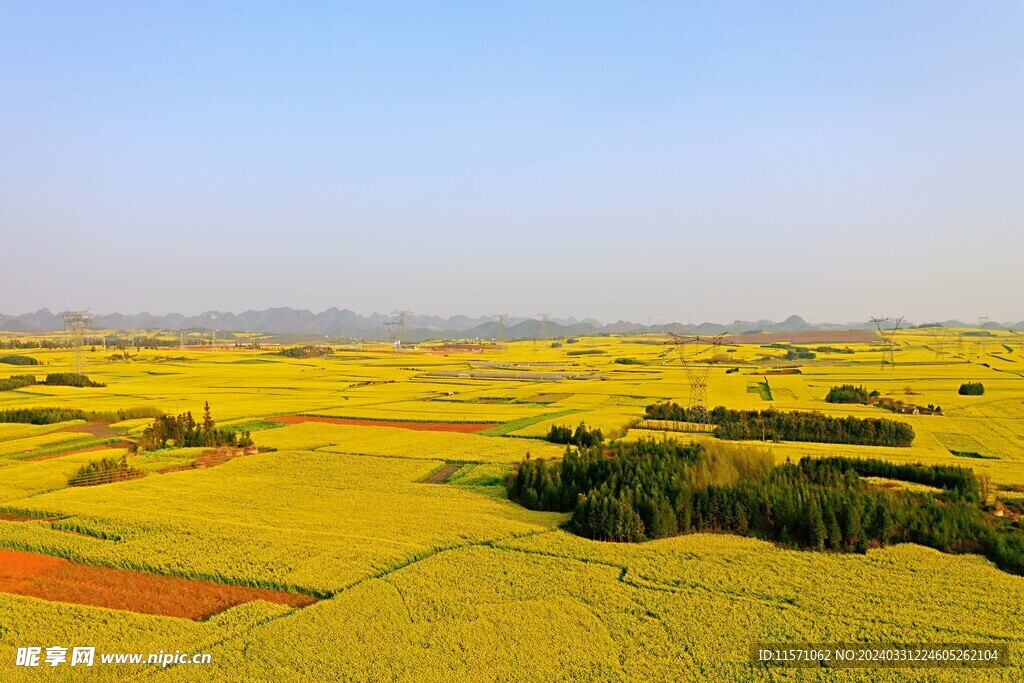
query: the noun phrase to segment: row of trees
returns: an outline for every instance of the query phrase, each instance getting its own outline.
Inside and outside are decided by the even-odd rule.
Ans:
[[[134,419],[158,417],[163,413],[156,407],[139,407],[100,412],[60,407],[39,407],[32,408],[8,409],[0,412],[0,423],[18,423],[42,425],[51,424],[73,420],[88,420],[111,423]]]
[[[978,482],[970,469],[946,466],[896,465],[876,460],[833,458],[772,466],[770,456],[736,447],[711,449],[697,444],[681,445],[676,442],[641,441],[569,452],[560,464],[525,460],[507,481],[508,496],[529,508],[572,512],[568,528],[578,535],[600,540],[630,542],[694,532],[725,532],[759,537],[787,547],[858,552],[889,543],[912,542],[949,552],[982,552],[1004,569],[1024,575],[1024,534],[1017,525],[988,521],[981,506]],[[865,482],[862,476],[879,476],[923,483],[943,489],[939,494],[884,489]]]
[[[253,445],[249,430],[238,433],[229,429],[217,428],[212,416],[209,402],[204,404],[204,415],[201,423],[197,423],[193,417],[191,411],[176,416],[160,415],[150,426],[145,429],[138,445],[144,450],[155,450],[167,447],[172,442],[177,447],[217,447],[221,446],[246,447]]]
[[[92,380],[87,376],[83,374],[67,372],[69,373],[51,373],[46,376],[45,384],[52,386],[91,387],[103,387],[107,385]]]
[[[66,341],[62,341],[46,339],[40,340],[28,339],[10,338],[5,340],[0,340],[0,349],[16,350],[21,349],[51,349],[64,348],[68,345]]]
[[[760,411],[739,411],[719,406],[709,412],[710,421],[715,427],[715,434],[719,439],[734,440],[768,440],[906,447],[913,443],[914,430],[909,424],[884,418],[831,417],[818,412],[778,411],[771,409]],[[646,409],[646,419],[692,422],[700,420],[701,416],[697,410],[680,406],[672,402],[650,404]]]
[[[961,385],[958,391],[958,395],[983,395],[985,390],[983,384],[980,382],[966,382]]]
[[[106,385],[91,380],[85,375],[74,373],[52,373],[47,375],[43,384],[51,386],[94,387],[102,387]],[[8,391],[38,384],[35,375],[13,375],[9,378],[0,380],[0,391]]]
[[[598,427],[592,430],[588,428],[582,421],[574,430],[567,426],[562,426],[552,425],[546,439],[552,443],[570,445],[574,445],[578,447],[590,447],[601,443],[605,440],[602,432]]]
[[[80,409],[64,408],[22,408],[0,411],[0,423],[20,423],[40,425],[54,424],[66,421],[87,419],[88,413]]]
[[[0,356],[0,363],[14,365],[26,366],[27,365],[40,365],[40,362],[36,359],[28,356],[18,355],[7,355],[5,356]]]

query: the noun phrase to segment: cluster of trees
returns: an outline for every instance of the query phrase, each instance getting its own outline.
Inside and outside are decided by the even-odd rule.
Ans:
[[[604,442],[604,437],[599,427],[592,430],[588,428],[582,421],[574,430],[567,426],[552,426],[546,438],[550,442],[559,444],[574,445],[578,447],[590,447]]]
[[[815,348],[815,351],[819,353],[849,354],[853,354],[855,352],[853,350],[847,347],[843,348],[838,348],[830,346],[820,346]]]
[[[87,486],[103,484],[132,479],[144,476],[144,472],[132,467],[127,462],[125,455],[118,458],[108,457],[101,460],[91,462],[81,467],[76,474],[69,478],[68,482],[69,486]]]
[[[51,386],[91,387],[103,387],[107,385],[98,383],[90,379],[86,375],[77,373],[51,373],[46,376],[45,384]]]
[[[816,357],[815,353],[807,349],[800,347],[791,347],[787,349],[786,355],[786,359],[791,361],[794,360],[810,360]]]
[[[45,340],[35,340],[11,338],[6,340],[0,340],[0,349],[18,350],[19,349],[38,349],[40,348],[49,349],[65,348],[68,343],[60,341],[44,339]]]
[[[868,404],[871,398],[879,397],[880,393],[876,390],[869,393],[864,386],[857,386],[850,384],[844,384],[839,386],[833,386],[825,397],[825,401],[829,403],[850,404]]]
[[[984,385],[980,382],[966,382],[961,385],[958,391],[958,395],[984,395]]]
[[[249,430],[238,433],[229,429],[217,428],[211,414],[209,403],[204,404],[204,415],[201,423],[196,422],[190,411],[176,416],[162,415],[157,418],[154,423],[145,429],[138,445],[145,450],[154,450],[167,447],[169,442],[173,442],[176,447],[217,447],[221,446],[246,447],[253,445]]]
[[[774,466],[769,455],[734,446],[716,449],[696,444],[682,445],[674,441],[643,441],[600,446],[577,453],[568,452],[560,464],[526,460],[506,481],[509,497],[532,509],[572,512],[568,527],[575,534],[599,540],[630,542],[694,532],[725,532],[762,538],[792,548],[859,552],[889,543],[912,542],[949,552],[982,552],[1006,570],[1024,575],[1024,535],[1018,525],[986,519],[979,495],[979,485],[970,469],[946,466],[895,465],[881,461],[842,458],[810,459]],[[878,476],[926,484],[941,489],[939,494],[884,489],[867,483],[863,476]]]
[[[278,355],[291,358],[300,359],[304,359],[322,357],[332,354],[332,348],[325,346],[309,345],[286,348],[278,352]]]
[[[36,385],[36,379],[34,375],[13,375],[9,378],[0,380],[0,391],[9,391],[22,388],[26,386]]]
[[[0,357],[0,363],[23,366],[30,365],[40,365],[41,363],[36,359],[31,357],[20,355],[8,355]]]
[[[507,491],[510,498],[530,509],[569,512],[577,506],[579,496],[590,493],[599,483],[619,489],[624,483],[643,478],[652,490],[668,487],[672,481],[681,481],[686,476],[688,466],[696,461],[701,448],[694,444],[682,444],[674,440],[659,442],[650,439],[630,443],[616,442],[610,447],[599,446],[578,451],[567,449],[561,462],[550,462],[539,459],[523,461],[507,480]],[[641,470],[646,474],[642,477],[638,474]]]
[[[909,424],[884,418],[830,417],[818,412],[785,412],[772,409],[760,411],[738,411],[719,406],[709,411],[710,422],[715,426],[715,434],[718,438],[730,440],[758,440],[789,441],[906,447],[914,441],[914,430]],[[699,419],[698,411],[670,402],[647,405],[646,419],[693,422]]]
[[[85,375],[74,373],[52,373],[47,375],[43,384],[51,386],[94,387],[102,387],[106,385],[91,380]],[[37,384],[36,376],[32,375],[14,375],[7,379],[0,380],[0,391],[9,391]]]

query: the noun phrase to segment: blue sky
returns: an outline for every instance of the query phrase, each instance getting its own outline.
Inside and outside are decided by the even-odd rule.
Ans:
[[[552,313],[610,320],[734,320],[799,314],[814,321],[848,321],[873,315],[1006,320],[1024,319],[1024,3],[879,2],[538,3],[4,3],[0,5],[0,313],[87,306],[98,312],[235,310],[281,306],[387,311],[399,307],[437,314]]]

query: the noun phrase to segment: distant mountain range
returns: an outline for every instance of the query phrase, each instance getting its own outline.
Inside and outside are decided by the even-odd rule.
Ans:
[[[143,313],[128,315],[118,313],[94,315],[91,330],[217,330],[224,333],[249,332],[278,335],[382,340],[389,337],[385,322],[396,320],[395,316],[375,313],[366,317],[347,309],[332,308],[316,314],[308,310],[284,307],[239,313],[210,311],[190,317],[174,313],[160,316]],[[555,318],[545,321],[529,318],[509,318],[505,324],[505,336],[511,340],[609,333],[632,334],[673,332],[679,334],[733,334],[875,329],[871,321],[840,324],[808,324],[801,316],[794,315],[781,322],[767,320],[690,324],[675,323],[646,325],[624,321],[605,324],[593,319]],[[500,325],[491,317],[409,315],[405,323],[405,342],[416,342],[434,339],[494,339],[500,335]],[[34,313],[18,315],[0,315],[0,331],[45,332],[64,329],[62,315],[43,309]],[[1014,323],[987,322],[979,326],[985,329],[1024,331],[1024,321]],[[955,320],[948,320],[939,324],[948,327],[980,327]]]

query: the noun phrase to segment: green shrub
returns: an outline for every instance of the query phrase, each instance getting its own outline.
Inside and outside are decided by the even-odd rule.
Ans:
[[[9,391],[37,384],[36,383],[36,379],[34,375],[14,375],[7,379],[0,380],[0,391]]]
[[[92,381],[86,375],[75,373],[51,373],[46,376],[45,384],[49,386],[67,386],[84,388],[85,387],[104,387],[106,385]]]
[[[967,395],[971,396],[982,395],[984,394],[984,387],[982,383],[978,382],[966,382],[961,385],[958,391],[958,395]]]
[[[851,384],[846,384],[838,386],[833,386],[825,397],[825,401],[829,403],[862,404],[867,404],[869,401],[869,392],[862,386],[858,387]]]

